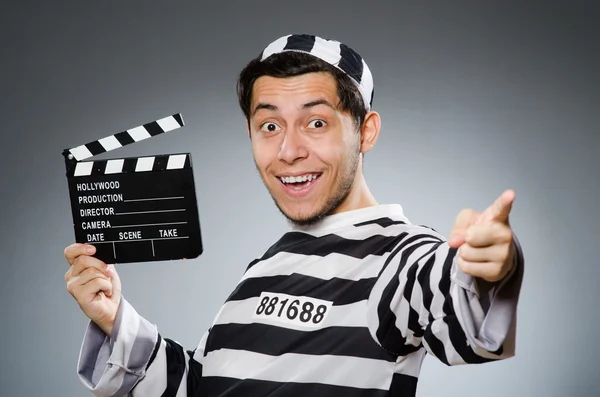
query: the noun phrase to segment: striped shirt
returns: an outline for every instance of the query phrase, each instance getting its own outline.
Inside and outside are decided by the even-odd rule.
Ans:
[[[96,396],[201,396],[205,397],[260,396],[336,396],[354,397],[415,396],[421,363],[428,353],[448,365],[489,362],[514,356],[515,320],[523,269],[523,256],[516,239],[515,271],[503,281],[483,290],[473,278],[461,272],[454,260],[456,249],[450,248],[443,237],[431,228],[410,224],[399,205],[381,205],[328,216],[315,227],[293,228],[256,260],[252,261],[195,349],[187,350],[174,341],[161,336],[156,327],[138,314],[126,300],[122,299],[112,336],[108,337],[93,323],[89,324],[83,341],[78,366],[79,378]]]

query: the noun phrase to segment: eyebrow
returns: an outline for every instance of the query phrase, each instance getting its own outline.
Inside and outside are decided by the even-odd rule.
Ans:
[[[303,109],[307,109],[312,107],[320,105],[324,105],[329,107],[334,110],[336,110],[336,109],[331,103],[324,99],[317,99],[319,100],[312,101],[307,103],[302,106]]]
[[[320,105],[324,105],[329,107],[334,110],[338,110],[330,102],[325,99],[319,99],[306,103],[302,105],[302,109],[308,109]],[[253,117],[259,110],[264,109],[273,111],[277,111],[278,107],[274,105],[266,103],[258,103],[253,112],[251,117]]]
[[[253,112],[251,116],[253,117],[259,110],[264,109],[275,111],[279,110],[278,109],[277,106],[271,104],[265,103],[258,103]]]

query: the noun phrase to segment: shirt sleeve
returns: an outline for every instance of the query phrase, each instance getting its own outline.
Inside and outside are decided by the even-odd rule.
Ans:
[[[368,307],[368,323],[371,334],[383,348],[397,355],[406,355],[423,348],[448,366],[472,363],[481,363],[513,357],[515,353],[516,319],[518,300],[523,276],[524,260],[519,242],[514,238],[513,258],[515,265],[512,272],[499,283],[487,286],[461,271],[455,261],[457,250],[450,247],[442,236],[425,228],[418,228],[416,232],[405,233],[387,260],[370,295]]]
[[[193,395],[199,386],[202,373],[201,358],[206,335],[196,350],[186,351],[177,342],[161,337],[156,326],[140,316],[126,300],[122,298],[110,338],[93,322],[88,323],[81,348],[78,364],[78,376],[85,387],[98,397],[141,396],[151,397],[156,396],[175,397]]]

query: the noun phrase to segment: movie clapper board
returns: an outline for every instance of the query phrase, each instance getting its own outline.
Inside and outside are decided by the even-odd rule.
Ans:
[[[70,149],[64,150],[68,183],[76,242],[91,244],[96,247],[95,257],[109,264],[197,258],[203,251],[192,164],[190,153],[135,157],[95,161],[84,161],[96,155],[183,127],[184,122],[180,113]]]

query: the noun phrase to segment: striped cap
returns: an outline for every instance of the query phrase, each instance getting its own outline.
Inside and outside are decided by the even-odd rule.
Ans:
[[[367,111],[371,109],[373,98],[374,89],[373,78],[371,72],[367,65],[360,55],[344,44],[334,40],[324,39],[313,35],[301,34],[291,34],[279,38],[267,46],[258,57],[262,61],[274,54],[290,51],[296,51],[306,53],[314,56],[332,65],[347,74],[357,85],[362,95]]]

